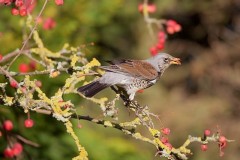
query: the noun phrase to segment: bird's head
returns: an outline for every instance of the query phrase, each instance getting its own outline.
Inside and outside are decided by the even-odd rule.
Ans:
[[[152,64],[159,72],[164,72],[165,70],[166,69],[172,64],[180,65],[181,63],[180,58],[176,58],[166,53],[160,53],[158,54],[153,57],[149,59],[148,58],[148,62]]]

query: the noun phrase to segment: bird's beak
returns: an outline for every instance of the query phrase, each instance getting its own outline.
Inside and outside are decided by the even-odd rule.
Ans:
[[[170,64],[182,65],[181,64],[180,58],[173,58],[170,60]]]

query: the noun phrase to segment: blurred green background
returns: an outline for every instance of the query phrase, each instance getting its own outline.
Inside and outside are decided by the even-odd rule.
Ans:
[[[151,15],[157,18],[174,19],[182,25],[182,31],[174,35],[169,36],[164,51],[182,59],[182,66],[174,66],[167,70],[157,85],[146,90],[141,94],[137,94],[136,99],[143,104],[148,104],[152,112],[159,114],[163,124],[171,129],[170,141],[174,147],[180,146],[189,135],[202,136],[205,128],[216,132],[218,127],[227,138],[237,140],[233,143],[229,143],[225,150],[225,154],[222,160],[237,160],[240,156],[240,100],[240,2],[236,0],[183,0],[156,0],[152,1],[157,7],[157,12]],[[66,0],[63,6],[56,6],[53,1],[49,1],[42,18],[53,18],[56,22],[56,27],[51,30],[45,30],[39,25],[38,29],[41,37],[47,47],[54,51],[59,51],[66,42],[73,46],[87,45],[83,50],[89,59],[95,57],[101,61],[117,58],[127,58],[144,59],[150,56],[149,49],[155,42],[150,36],[142,16],[138,11],[138,4],[142,2],[138,0]],[[25,159],[43,160],[61,160],[70,159],[76,155],[77,151],[74,142],[66,132],[64,126],[53,118],[48,116],[32,113],[31,116],[36,125],[31,129],[25,129],[23,123],[27,116],[21,109],[0,106],[0,119],[10,119],[14,121],[16,131],[31,140],[40,144],[41,148],[35,148],[28,146],[24,146],[27,155]],[[81,143],[88,150],[90,160],[141,160],[160,159],[154,156],[156,151],[153,146],[133,139],[116,130],[81,121],[82,129],[75,128]],[[27,31],[23,24],[26,18],[11,15],[10,7],[0,6],[0,52],[4,55],[22,46],[23,33]],[[198,143],[189,145],[194,154],[189,158],[193,160],[214,159],[220,159],[218,144],[210,144],[208,152],[202,152]],[[77,112],[97,117],[101,116],[99,107],[90,102],[86,102],[77,95],[70,95],[65,99],[71,99],[79,109]],[[52,95],[57,88],[62,85],[64,79],[59,79],[46,80],[48,76],[35,76],[43,82],[43,89],[48,95]],[[120,122],[130,118],[128,111],[123,107],[121,100],[118,104],[120,111]],[[113,99],[113,92],[109,89],[100,93],[97,97],[106,96]],[[30,61],[22,56],[11,69],[17,71],[17,64]],[[2,151],[6,147],[6,143],[0,136],[0,158],[2,159]],[[33,14],[36,15],[39,11],[43,2],[39,1]],[[164,127],[161,123],[157,122],[156,127]],[[9,89],[9,94],[13,93],[13,89]],[[1,82],[5,80],[2,76]],[[95,45],[90,45],[93,41]]]

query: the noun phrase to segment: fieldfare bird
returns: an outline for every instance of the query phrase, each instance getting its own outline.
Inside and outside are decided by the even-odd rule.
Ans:
[[[130,100],[133,100],[136,92],[139,90],[147,88],[155,84],[164,72],[171,64],[175,64],[180,65],[181,63],[179,58],[172,57],[171,55],[164,53],[160,53],[146,60],[130,60],[126,59],[110,61],[107,62],[111,64],[108,66],[100,66],[101,69],[105,70],[105,73],[98,79],[92,82],[77,89],[77,91],[81,93],[87,97],[91,97],[93,96],[102,90],[108,87],[115,85],[119,86],[125,89],[128,95]]]

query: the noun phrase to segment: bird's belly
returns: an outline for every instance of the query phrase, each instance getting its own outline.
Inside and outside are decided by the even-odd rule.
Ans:
[[[156,83],[156,79],[155,81],[150,81],[138,79],[134,78],[135,79],[127,80],[123,80],[122,83],[118,84],[120,86],[124,88],[128,91],[129,90],[137,90],[135,91],[147,88],[151,86]]]

